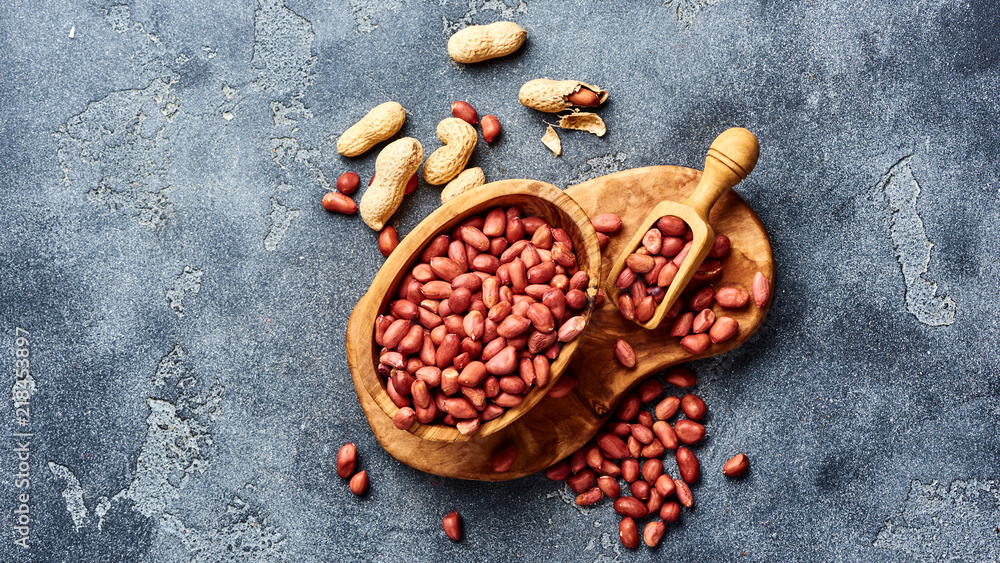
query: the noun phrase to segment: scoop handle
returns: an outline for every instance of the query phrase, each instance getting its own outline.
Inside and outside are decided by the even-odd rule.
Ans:
[[[701,180],[693,193],[684,203],[691,206],[707,224],[708,215],[713,205],[721,195],[747,177],[755,167],[759,156],[759,144],[757,139],[749,130],[737,127],[729,129],[717,136],[708,150]]]

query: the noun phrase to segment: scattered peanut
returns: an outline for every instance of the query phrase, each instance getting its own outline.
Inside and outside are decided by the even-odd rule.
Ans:
[[[620,539],[623,545],[629,549],[635,549],[639,544],[639,537],[636,524],[633,518],[629,517],[625,517],[620,521],[619,530]]]
[[[456,101],[452,103],[451,110],[453,116],[467,122],[471,125],[475,125],[479,123],[478,113],[476,111],[468,102],[462,101]]]
[[[326,210],[349,215],[357,212],[358,206],[351,198],[338,192],[330,192],[325,195],[322,200],[322,205]]]
[[[636,359],[634,351],[627,341],[619,339],[615,341],[614,348],[614,355],[621,365],[627,368],[633,368],[636,364]]]
[[[580,506],[588,506],[597,502],[603,498],[603,491],[598,487],[593,487],[587,491],[578,495],[575,502]]]
[[[657,546],[660,542],[665,533],[666,529],[665,523],[661,521],[651,521],[645,526],[643,538],[647,546],[652,548]]]
[[[460,541],[462,534],[462,521],[460,515],[455,511],[453,510],[444,517],[442,522],[443,528],[447,536],[453,541]]]
[[[518,450],[515,444],[511,443],[505,443],[494,453],[492,461],[494,473],[502,473],[508,471],[517,459],[518,454]]]
[[[374,181],[365,192],[360,202],[360,214],[365,223],[374,230],[381,230],[387,221],[397,209],[405,193],[406,184],[417,170],[423,158],[423,150],[418,140],[408,137],[404,137],[389,144],[381,151],[376,160],[376,176]]]
[[[481,126],[484,139],[487,143],[491,143],[501,131],[501,126],[497,117],[493,115],[485,115],[481,121]]]
[[[475,167],[464,170],[448,183],[442,191],[441,196],[441,202],[443,203],[461,194],[485,184],[485,176],[481,167]]]
[[[705,402],[701,398],[694,394],[689,393],[682,398],[680,403],[681,409],[688,418],[695,421],[700,420],[705,416],[707,409]]]
[[[666,382],[677,387],[683,388],[690,387],[697,385],[697,378],[692,371],[682,366],[674,366],[668,370],[665,379]]]
[[[599,105],[607,99],[608,93],[598,87],[574,80],[567,80],[559,81],[548,79],[536,79],[525,83],[520,89],[518,96],[520,102],[527,107],[547,113],[556,113],[570,108],[575,105],[590,107]]]
[[[447,183],[456,177],[465,167],[474,149],[479,136],[473,127],[461,119],[455,118],[447,118],[438,123],[437,134],[444,145],[433,152],[428,158],[423,168],[424,179],[431,185],[439,185]]]
[[[453,60],[460,63],[474,63],[511,54],[517,50],[525,41],[528,32],[514,22],[501,21],[486,25],[477,25],[469,26],[455,33],[448,41],[448,53]]]
[[[338,452],[336,463],[338,475],[342,478],[348,478],[353,474],[357,463],[357,451],[356,446],[352,443],[348,443],[340,448]]]
[[[729,460],[724,465],[723,470],[723,474],[729,477],[737,477],[745,473],[749,468],[749,462],[747,456],[741,452]]]
[[[359,121],[346,130],[337,140],[337,150],[342,155],[350,157],[361,155],[369,150],[377,144],[390,138],[400,130],[405,121],[406,114],[405,110],[399,103],[391,101],[377,106]]]
[[[349,482],[349,487],[352,493],[357,496],[361,496],[367,491],[369,484],[369,479],[365,470],[362,470],[354,475]]]
[[[693,496],[691,491],[687,484],[682,480],[674,478],[676,496],[681,505],[687,508],[693,508]]]
[[[353,172],[345,172],[339,176],[336,182],[336,187],[339,192],[348,196],[354,193],[357,189],[359,185],[359,177],[357,173]]]
[[[396,229],[391,226],[385,226],[380,232],[378,239],[379,250],[383,256],[388,257],[398,245],[398,234]]]
[[[676,502],[670,501],[672,502],[665,502],[661,508],[660,513],[660,518],[665,522],[674,522],[678,520],[680,515],[680,505]]]
[[[676,449],[676,460],[679,472],[684,482],[689,484],[695,482],[700,475],[700,464],[693,452],[685,447],[681,446]]]

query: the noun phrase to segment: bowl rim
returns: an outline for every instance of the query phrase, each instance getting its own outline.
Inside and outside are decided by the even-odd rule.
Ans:
[[[348,346],[348,364],[364,383],[365,390],[390,419],[400,408],[390,398],[385,388],[385,379],[376,373],[378,345],[374,341],[374,322],[397,293],[399,284],[416,261],[420,252],[433,237],[449,232],[461,221],[495,207],[507,207],[535,199],[560,214],[565,225],[574,225],[576,232],[567,231],[574,240],[574,253],[581,259],[580,247],[584,247],[589,277],[586,292],[589,301],[580,314],[589,323],[601,281],[602,258],[597,236],[589,217],[579,204],[562,190],[548,183],[527,179],[510,179],[490,183],[455,197],[433,211],[404,238],[379,270],[362,300],[366,313],[360,326],[371,326],[371,333],[359,333],[354,337],[356,354],[352,356],[352,346]],[[563,345],[559,355],[550,364],[550,379],[546,386],[531,389],[521,404],[508,409],[499,417],[481,424],[477,430],[467,435],[460,433],[455,427],[441,423],[423,424],[416,422],[406,431],[426,440],[449,442],[467,441],[492,435],[513,423],[542,399],[566,370],[579,345],[580,336]],[[418,239],[413,234],[428,231]],[[352,341],[352,334],[347,334],[348,343]]]

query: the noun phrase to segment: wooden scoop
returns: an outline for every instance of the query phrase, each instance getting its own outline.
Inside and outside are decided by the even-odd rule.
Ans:
[[[616,287],[616,282],[625,266],[628,256],[639,247],[645,234],[661,217],[670,215],[679,217],[685,221],[693,233],[690,249],[662,300],[657,306],[651,319],[645,322],[634,320],[638,324],[648,329],[657,328],[712,249],[716,235],[708,220],[709,213],[719,197],[748,176],[755,166],[759,155],[759,145],[755,135],[743,128],[731,128],[720,134],[709,148],[702,177],[695,191],[683,202],[661,201],[639,225],[633,236],[608,273],[605,292],[617,304],[620,293],[628,290]]]

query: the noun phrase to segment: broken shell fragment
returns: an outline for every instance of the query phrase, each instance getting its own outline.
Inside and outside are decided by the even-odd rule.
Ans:
[[[541,139],[544,145],[550,149],[556,157],[561,156],[561,142],[556,132],[552,126],[547,126],[546,133]]]
[[[586,112],[575,112],[560,118],[559,127],[563,129],[572,130],[579,130],[589,132],[601,137],[606,133],[606,127],[604,122],[597,114]]]

